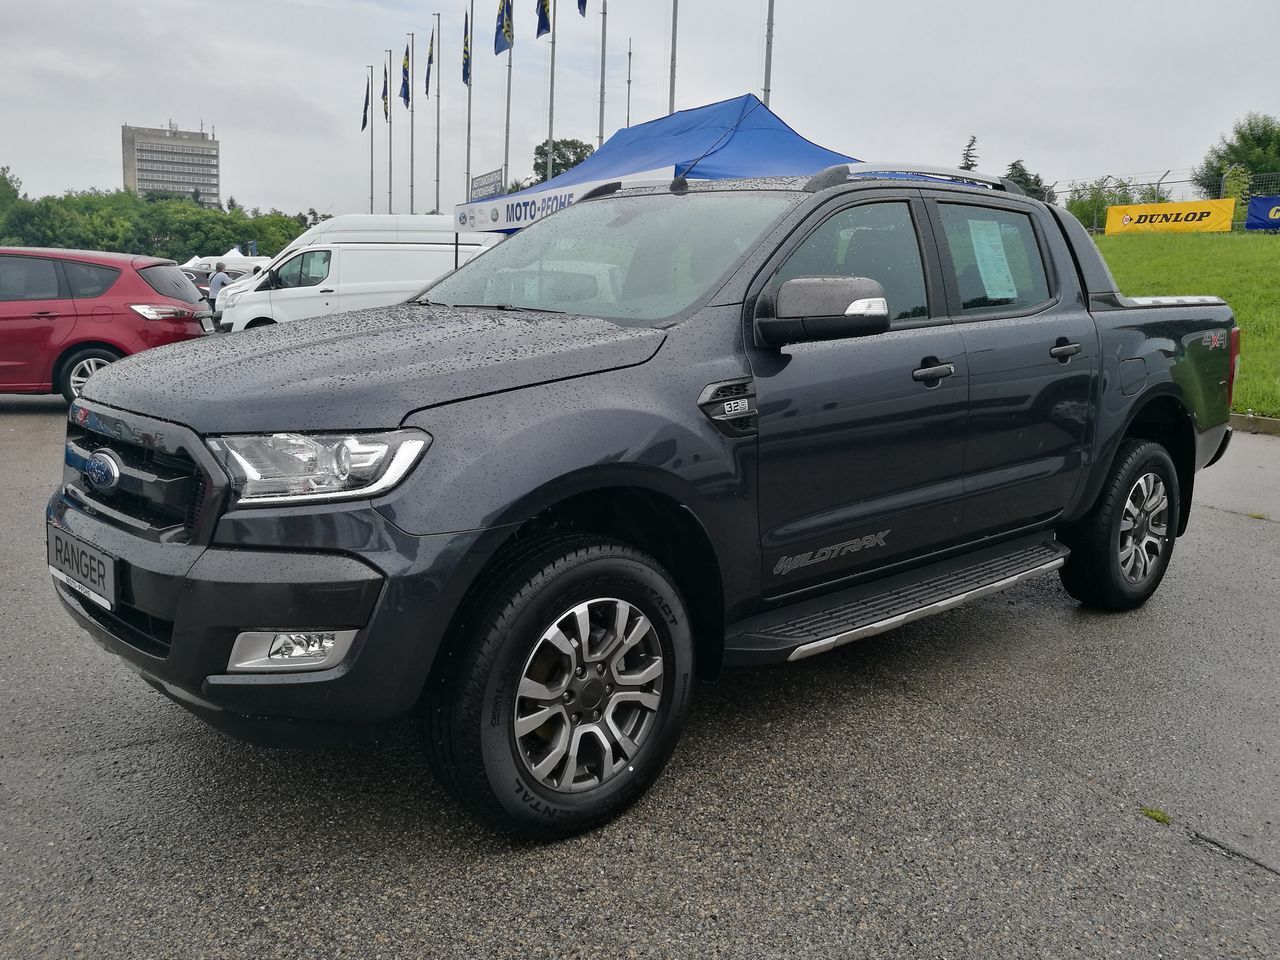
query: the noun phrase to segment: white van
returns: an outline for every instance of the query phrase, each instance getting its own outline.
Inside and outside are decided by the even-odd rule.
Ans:
[[[404,301],[428,283],[461,265],[502,239],[502,234],[454,233],[452,217],[440,215],[344,215],[322,222],[303,233],[258,273],[224,286],[215,303],[219,329],[230,331],[346,311],[385,306]]]

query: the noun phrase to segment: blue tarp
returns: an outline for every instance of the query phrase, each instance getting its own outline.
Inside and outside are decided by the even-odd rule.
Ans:
[[[1247,230],[1262,230],[1275,231],[1280,230],[1280,196],[1263,196],[1250,198],[1245,226]]]
[[[701,157],[693,174],[698,178],[709,179],[812,174],[835,164],[851,162],[855,159],[817,145],[797,134],[751,93],[736,98],[687,110],[618,131],[599,150],[582,163],[538,188],[618,178],[672,165],[676,175],[684,176],[690,166]]]
[[[769,176],[810,175],[835,164],[857,162],[852,157],[818,146],[795,132],[751,93],[739,97],[687,110],[618,131],[587,160],[547,182],[501,198],[458,206],[460,222],[477,219],[472,229],[513,229],[573,202],[578,187],[634,177],[650,171],[666,170],[698,179],[718,179]],[[518,217],[508,216],[509,209],[532,215]]]

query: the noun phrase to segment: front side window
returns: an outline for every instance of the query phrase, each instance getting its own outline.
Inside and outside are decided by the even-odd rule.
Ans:
[[[995,311],[1005,313],[1034,308],[1049,299],[1047,276],[1030,217],[1025,213],[945,203],[938,207],[961,303],[961,313],[969,314]]]
[[[326,250],[304,252],[286,261],[276,272],[275,289],[283,289],[315,286],[328,277],[331,252]]]
[[[884,289],[892,321],[928,316],[926,288],[919,242],[908,204],[904,202],[886,202],[856,206],[837,213],[815,230],[789,257],[777,273],[779,282],[799,278],[832,277],[849,278],[860,277],[876,280]]]
[[[0,301],[24,301],[57,299],[61,297],[55,261],[42,258],[0,255]]]
[[[423,292],[428,302],[451,306],[502,306],[589,315],[635,325],[647,325],[676,316],[710,294],[770,226],[804,195],[779,191],[707,191],[681,195],[668,193],[611,197],[576,204],[503,241]]]

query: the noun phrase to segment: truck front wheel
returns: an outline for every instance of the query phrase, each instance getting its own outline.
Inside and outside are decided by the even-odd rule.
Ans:
[[[1154,442],[1137,439],[1127,441],[1119,451],[1107,481],[1092,511],[1084,519],[1059,532],[1059,537],[1072,551],[1060,574],[1067,593],[1088,607],[1107,610],[1128,610],[1139,606],[1153,595],[1168,568],[1175,542],[1180,511],[1180,491],[1176,469],[1166,449]]]
[[[427,697],[426,737],[433,768],[444,785],[470,810],[514,833],[544,840],[590,830],[622,812],[657,778],[675,747],[688,708],[694,661],[689,618],[678,587],[655,559],[629,545],[597,538],[578,537],[553,541],[534,551],[495,584],[459,643],[450,644]]]

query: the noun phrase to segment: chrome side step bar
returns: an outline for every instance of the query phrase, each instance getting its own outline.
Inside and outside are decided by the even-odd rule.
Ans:
[[[786,659],[795,661],[826,652],[852,642],[897,628],[908,623],[952,609],[970,601],[1002,591],[1034,577],[1063,567],[1066,557],[1060,557],[1034,568],[1023,571],[987,585],[980,586],[899,614],[822,639],[806,643],[794,649]]]

